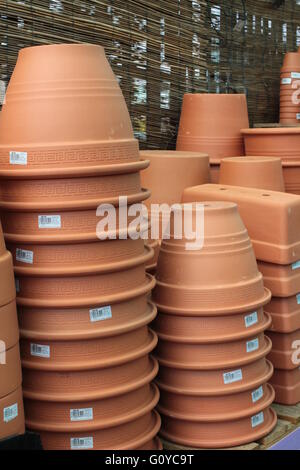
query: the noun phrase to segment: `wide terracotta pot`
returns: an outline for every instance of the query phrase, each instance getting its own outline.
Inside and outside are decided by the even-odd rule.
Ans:
[[[22,380],[19,343],[16,344],[16,345],[9,349],[5,351],[0,350],[0,399],[8,395],[16,390],[21,386]]]
[[[262,274],[264,279],[264,284],[267,288],[271,290],[273,296],[278,297],[288,297],[293,296],[300,292],[300,261],[294,263],[290,265],[280,265],[259,261],[258,262],[258,266],[259,270]]]
[[[300,329],[300,299],[298,295],[293,295],[295,296],[283,298],[273,297],[270,303],[265,307],[265,311],[271,315],[272,319],[272,324],[270,329],[273,331],[283,333],[288,333],[293,332]]]
[[[276,369],[288,370],[292,370],[299,365],[300,353],[297,353],[297,348],[299,351],[300,333],[300,329],[296,330],[296,331],[289,333],[267,332],[272,341],[272,349],[268,357]]]
[[[171,222],[171,238],[162,242],[158,263],[156,278],[157,284],[153,292],[153,298],[160,311],[192,315],[217,315],[221,313],[231,314],[259,308],[270,300],[270,292],[264,289],[262,276],[258,271],[255,257],[248,234],[238,213],[236,204],[230,203],[204,203],[204,246],[190,250],[186,250],[186,242],[192,243],[190,238],[175,239],[174,234],[174,228],[178,217],[182,218],[184,226],[184,217],[190,218],[195,225],[197,215],[195,204],[185,211],[185,216],[172,213]]]
[[[228,156],[236,156],[244,154],[243,141],[240,130],[249,126],[246,96],[241,94],[185,94],[183,100],[181,115],[177,140],[177,150],[186,151],[195,151],[208,153],[212,162],[220,161],[218,159]]]
[[[63,168],[68,171],[73,168],[135,163],[139,160],[138,142],[134,138],[130,119],[126,104],[117,81],[105,56],[103,47],[89,44],[62,44],[58,45],[40,46],[22,49],[19,54],[16,66],[7,89],[5,106],[3,107],[0,125],[0,165],[2,169],[2,177],[26,171],[28,175],[37,174],[40,169],[52,169]]]
[[[295,194],[300,195],[300,164],[298,165],[297,163],[293,164],[292,162],[283,162],[283,175],[285,183],[286,192]]]
[[[287,127],[289,128],[265,128],[245,129],[241,130],[244,137],[246,155],[253,156],[279,157],[284,162],[300,162],[300,128]]]
[[[183,198],[184,203],[190,202],[217,201],[221,200],[234,202],[238,205],[238,209],[249,234],[257,259],[276,264],[281,264],[285,265],[294,263],[300,259],[300,243],[299,239],[300,227],[300,200],[298,196],[284,193],[266,190],[261,190],[253,188],[244,188],[225,185],[214,185],[210,184],[188,188],[184,191]]]
[[[300,401],[300,368],[296,367],[295,369],[291,370],[275,370],[271,382],[275,390],[275,401],[282,404],[287,405],[297,405]]]
[[[282,164],[280,158],[260,157],[233,157],[231,158],[222,159],[221,163],[219,183],[228,185],[248,187],[285,192],[282,168]]]
[[[2,398],[0,398],[0,414],[1,418],[0,423],[0,440],[15,436],[20,435],[25,433],[25,427],[24,414],[23,403],[22,390],[20,386],[19,388]]]
[[[197,152],[189,152],[157,150],[146,150],[140,152],[141,159],[150,160],[150,165],[146,170],[141,173],[141,177],[142,187],[150,189],[151,193],[151,197],[146,201],[147,207],[151,204],[160,204],[165,203],[170,205],[181,201],[182,193],[185,188],[196,184],[209,183],[209,160],[208,155]]]
[[[4,306],[0,307],[0,341],[4,341],[6,349],[12,348],[19,340],[19,331],[17,313],[16,306],[16,302],[14,301]]]

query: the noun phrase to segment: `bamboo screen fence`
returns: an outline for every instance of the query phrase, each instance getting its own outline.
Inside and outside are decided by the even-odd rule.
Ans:
[[[67,0],[0,0],[0,98],[12,72],[20,48],[32,45],[67,42],[88,42],[103,45],[114,71],[118,77],[129,108],[136,136],[140,139],[141,147],[156,148],[174,148],[182,98],[185,92],[225,92],[232,93],[243,92],[247,94],[251,122],[275,122],[278,118],[279,72],[284,52],[295,50],[300,42],[300,0],[218,1],[186,0],[120,0],[93,1]]]

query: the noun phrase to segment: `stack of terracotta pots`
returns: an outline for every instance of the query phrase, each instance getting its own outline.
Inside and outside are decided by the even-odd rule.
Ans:
[[[148,244],[155,250],[154,257],[149,264],[147,268],[150,273],[155,273],[160,245],[164,230],[163,219],[163,213],[168,213],[168,207],[181,202],[182,193],[185,188],[194,185],[208,183],[210,180],[208,155],[197,152],[188,152],[161,150],[148,150],[140,152],[141,158],[151,162],[149,166],[141,175],[142,187],[147,188],[151,191],[151,196],[145,203],[151,216],[152,230],[153,238],[150,231]],[[155,233],[154,223],[155,224],[158,237],[154,237]]]
[[[157,383],[162,393],[158,409],[162,416],[162,436],[169,441],[197,448],[225,448],[253,441],[269,433],[276,424],[276,416],[270,406],[274,398],[274,391],[268,383],[274,369],[266,357],[271,349],[271,341],[263,334],[271,323],[271,317],[263,311],[263,306],[270,301],[271,294],[263,285],[262,275],[258,271],[255,257],[248,234],[239,215],[236,204],[219,202],[203,202],[203,213],[195,204],[171,217],[171,239],[162,241],[157,270],[157,284],[152,295],[159,311],[153,327],[160,338],[155,355],[161,365]],[[201,234],[199,222],[204,223],[203,238],[196,236],[177,239],[174,226],[178,226],[178,216],[182,223],[194,227],[195,233]]]
[[[1,225],[0,223],[0,440],[24,433],[25,431],[22,389],[22,379],[19,344],[19,333],[16,306],[16,294],[11,253],[7,252],[4,242]]]
[[[207,153],[210,157],[211,179],[212,183],[219,183],[219,175],[220,159],[225,157],[244,156],[244,147],[241,129],[249,127],[249,123],[246,96],[242,94],[185,94],[183,100],[182,109],[177,140],[177,150],[188,151],[195,151]]]
[[[272,325],[268,333],[273,343],[269,358],[275,368],[275,372],[271,382],[275,389],[276,395],[276,401],[285,404],[294,404],[300,402],[300,379],[299,356],[300,324],[300,212],[300,198],[294,195],[271,191],[220,185],[204,185],[185,190],[184,202],[194,201],[211,200],[217,201],[221,198],[227,201],[237,202],[240,213],[247,228],[254,247],[259,269],[263,276],[265,286],[271,290],[273,296],[271,301],[265,308],[265,312],[272,316]]]
[[[280,123],[285,124],[300,124],[300,95],[297,91],[300,87],[300,54],[296,52],[290,52],[285,55],[280,77],[281,78],[280,91]]]
[[[156,307],[147,299],[154,285],[154,279],[145,273],[145,267],[153,255],[152,249],[144,247],[143,239],[130,237],[131,231],[119,205],[119,196],[127,196],[129,205],[145,200],[151,193],[141,189],[140,172],[149,163],[140,161],[138,143],[134,138],[127,108],[119,86],[108,64],[102,47],[90,45],[58,45],[35,47],[21,50],[7,93],[0,124],[0,152],[1,204],[5,237],[14,259],[20,322],[26,420],[27,428],[40,432],[44,449],[157,449],[160,445],[156,437],[161,420],[154,410],[159,398],[158,388],[151,383],[157,373],[158,364],[150,355],[157,343],[157,337],[147,326],[156,317]],[[108,211],[115,208],[117,223],[107,227],[104,223]],[[149,228],[140,223],[141,232]],[[111,237],[104,241],[104,232]]]

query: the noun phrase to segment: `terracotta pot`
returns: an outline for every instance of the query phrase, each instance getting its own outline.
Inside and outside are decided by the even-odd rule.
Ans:
[[[234,157],[223,159],[221,162],[219,183],[223,184],[264,189],[285,192],[281,161],[279,158],[261,157]]]
[[[289,333],[300,329],[300,299],[298,295],[290,297],[282,298],[272,297],[271,302],[264,309],[270,314],[272,318],[272,322],[271,329],[273,331],[284,333]]]
[[[0,307],[7,304],[11,303],[15,299],[16,295],[15,290],[15,285],[13,271],[13,267],[12,258],[11,254],[7,251],[2,250],[4,251],[0,252]],[[1,232],[0,233],[0,239],[4,240],[3,239]]]
[[[258,156],[279,157],[284,162],[292,161],[294,162],[300,162],[300,128],[292,128],[265,128],[245,129],[241,130],[244,137],[246,155],[253,156],[257,155]]]
[[[20,435],[25,433],[25,429],[24,414],[23,403],[22,390],[20,387],[12,393],[0,399],[0,414],[1,418],[0,423],[0,440],[9,438],[10,437]]]
[[[224,422],[205,422],[197,421],[197,417],[194,417],[189,420],[181,416],[169,415],[163,415],[162,422],[161,436],[169,441],[198,448],[224,448],[236,446],[255,441],[260,438],[270,433],[276,425],[277,421],[277,417],[275,411],[269,407],[261,408],[257,414]],[[273,395],[269,402],[273,401]]]
[[[271,382],[275,390],[275,401],[282,404],[289,405],[297,405],[300,401],[300,368],[298,367],[293,370],[275,370]]]
[[[19,340],[19,331],[17,313],[16,306],[16,302],[14,301],[0,308],[0,341],[4,342],[6,346],[6,350],[12,348]],[[1,345],[0,348],[1,351]]]
[[[22,376],[20,359],[20,355],[19,342],[15,346],[5,351],[0,350],[1,354],[0,359],[0,399],[10,394],[16,390],[21,386],[22,380]]]
[[[56,45],[32,47],[21,50],[6,94],[6,103],[2,110],[0,129],[0,165],[6,176],[27,170],[29,176],[39,168],[50,169],[63,168],[68,171],[73,168],[136,162],[139,160],[138,143],[134,138],[130,119],[126,104],[117,81],[107,61],[102,47],[88,44],[62,44]]]
[[[220,171],[220,162],[212,163],[214,162],[210,161],[210,179],[212,184],[217,184],[219,183]]]
[[[131,422],[122,425],[100,430],[90,431],[88,437],[86,433],[69,431],[64,433],[48,432],[40,432],[43,448],[47,450],[133,450],[138,449],[147,443],[156,436],[160,428],[161,423],[159,415],[155,412],[149,412],[143,416]],[[83,441],[78,441],[78,439],[83,439]]]
[[[289,297],[295,295],[300,292],[300,261],[296,262],[291,265],[280,265],[258,261],[258,266],[259,270],[262,274],[264,279],[264,284],[267,288],[271,290],[272,294],[276,297]]]
[[[188,188],[184,191],[183,202],[208,201],[232,201],[237,203],[239,212],[250,236],[257,259],[277,264],[292,264],[300,259],[300,244],[299,240],[300,226],[300,199],[295,195],[272,191],[221,185],[203,185],[192,188]]]
[[[207,154],[192,152],[169,151],[159,150],[148,150],[140,152],[141,159],[150,160],[150,165],[147,170],[143,171],[141,174],[142,187],[151,189],[151,196],[147,201],[146,205],[150,208],[150,204],[160,204],[165,203],[170,205],[181,202],[182,192],[186,187],[209,182],[209,159]]]
[[[154,439],[153,439],[137,449],[135,450],[150,450],[161,451],[163,450],[163,446],[159,438],[157,437]]]
[[[144,243],[147,245],[153,250],[154,254],[152,258],[148,263],[146,266],[146,271],[151,274],[155,275],[160,248],[160,241],[156,240],[151,240],[151,239]]]
[[[249,126],[246,96],[237,94],[185,94],[183,100],[180,122],[177,140],[177,150],[205,152],[209,154],[210,158],[216,160],[228,156],[236,156],[245,154],[240,130]]]
[[[300,195],[300,163],[299,165],[291,163],[287,163],[283,162],[283,175],[285,183],[286,191],[286,192]]]
[[[284,72],[291,72],[295,71],[296,72],[300,72],[300,56],[298,52],[289,52],[285,54],[283,63],[281,71]]]
[[[174,238],[174,226],[177,216],[172,215],[171,222],[171,239],[162,242],[158,263],[156,279],[157,285],[153,292],[153,298],[160,311],[175,313],[200,316],[237,313],[259,308],[270,300],[270,295],[269,291],[264,290],[262,276],[258,271],[255,256],[247,232],[239,215],[235,203],[204,203],[204,246],[197,249],[187,250],[185,244],[192,241],[185,238],[179,240]],[[185,210],[186,217],[189,213],[194,225],[196,218],[196,205],[189,210]],[[235,269],[231,270],[234,264]]]
[[[297,353],[297,349],[299,352],[300,336],[300,328],[299,330],[289,333],[267,332],[272,341],[272,349],[268,357],[276,369],[293,370],[299,363],[300,353]]]

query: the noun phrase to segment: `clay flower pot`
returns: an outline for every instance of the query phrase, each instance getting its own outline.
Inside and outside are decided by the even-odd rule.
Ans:
[[[219,183],[228,185],[248,187],[285,192],[281,161],[279,158],[261,157],[233,157],[224,159],[221,162]]]
[[[6,249],[3,236],[1,222],[0,223],[0,307],[8,304],[12,302],[15,298],[15,285],[13,273],[13,268],[12,257],[10,253]],[[4,339],[1,337],[0,339]]]
[[[52,169],[63,168],[68,171],[73,168],[135,163],[139,160],[138,143],[134,138],[130,119],[126,104],[117,81],[107,61],[102,47],[88,44],[62,44],[21,49],[6,95],[6,104],[3,108],[0,126],[0,165],[2,169],[2,177],[27,171],[28,175],[37,174],[40,169]]]
[[[293,370],[275,370],[273,376],[271,380],[272,386],[274,387],[276,396],[275,401],[282,404],[287,405],[295,405],[299,403],[300,399],[300,368],[298,367]]]
[[[186,187],[209,182],[209,159],[207,154],[192,152],[169,151],[159,150],[148,150],[140,152],[141,159],[150,160],[150,166],[144,171],[141,174],[142,187],[150,189],[151,193],[151,197],[146,201],[147,207],[151,204],[160,204],[165,203],[171,205],[175,203],[180,203],[183,191]]]
[[[146,271],[151,274],[155,275],[160,248],[160,241],[156,240],[151,240],[151,239],[144,243],[147,245],[152,249],[154,253],[152,258],[148,263],[146,266]]]
[[[270,314],[272,318],[271,330],[282,333],[289,333],[300,329],[300,300],[298,296],[294,295],[295,296],[284,298],[272,297],[271,301],[265,308],[266,312]]]
[[[2,398],[0,398],[0,414],[1,418],[0,425],[0,440],[19,435],[24,434],[25,432],[24,412],[23,405],[22,389],[19,386],[16,390]]]
[[[300,335],[300,329],[290,333],[268,332],[272,342],[272,349],[268,357],[276,369],[289,370],[293,370],[298,365],[295,361],[293,357],[295,354],[295,350],[294,343],[299,341]]]
[[[135,450],[152,450],[159,451],[163,450],[163,446],[159,438],[158,439],[157,437],[153,439],[137,449]]]
[[[300,199],[295,195],[279,192],[222,185],[214,185],[210,184],[188,188],[184,191],[183,198],[183,202],[219,201],[221,200],[234,202],[238,205],[238,209],[249,234],[257,259],[276,264],[292,264],[300,259],[300,244],[299,240],[300,226]]]
[[[289,162],[283,162],[283,175],[285,184],[286,192],[295,194],[300,195],[300,164]]]
[[[20,355],[19,342],[16,345],[9,349],[5,351],[5,353],[1,350],[1,362],[4,357],[6,364],[0,364],[0,399],[10,394],[16,390],[21,386],[22,380],[22,376],[20,359]]]
[[[6,346],[6,349],[9,349],[16,345],[19,340],[19,331],[17,313],[16,306],[16,302],[14,301],[4,306],[0,307],[0,340],[4,342]]]
[[[236,156],[244,154],[243,142],[240,130],[249,126],[246,96],[237,94],[185,94],[183,100],[180,122],[177,140],[177,150],[188,151],[195,151],[208,153],[211,163],[220,161],[218,159],[228,156]]]
[[[280,265],[259,261],[258,262],[258,266],[259,270],[262,274],[264,279],[264,284],[267,288],[271,290],[272,294],[276,297],[287,297],[294,296],[300,292],[300,262],[296,262],[290,265]]]
[[[282,162],[287,162],[291,161],[295,163],[300,163],[300,128],[287,127],[289,128],[265,128],[243,129],[242,132],[244,138],[246,155],[253,156],[258,156],[277,157],[281,158]]]
[[[264,289],[262,277],[258,271],[256,261],[249,237],[237,210],[237,206],[232,203],[204,203],[204,246],[199,249],[186,250],[186,241],[192,242],[184,238],[180,240],[174,238],[174,226],[176,219],[173,212],[171,220],[171,238],[162,242],[158,263],[156,279],[157,283],[153,293],[153,298],[159,309],[166,313],[194,315],[213,315],[238,313],[261,307],[270,300],[270,292]],[[196,213],[196,207],[194,204],[191,209],[185,211],[195,223]],[[231,270],[234,264],[235,269]]]

